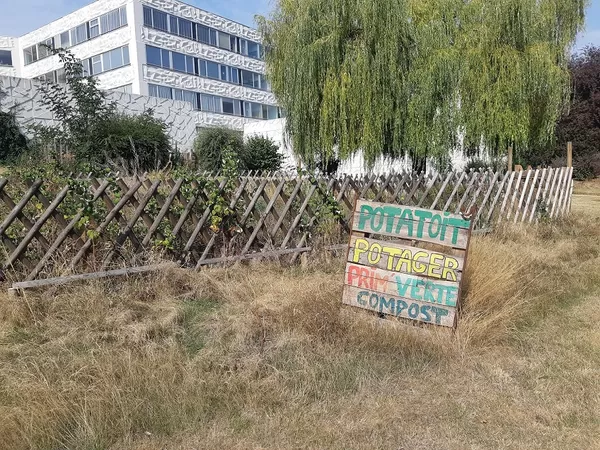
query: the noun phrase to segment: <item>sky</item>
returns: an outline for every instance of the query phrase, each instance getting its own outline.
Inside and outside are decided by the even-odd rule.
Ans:
[[[65,15],[91,2],[90,0],[0,0],[2,4],[0,18],[0,36],[21,36]],[[254,26],[254,14],[260,14],[265,15],[269,13],[273,0],[186,0],[186,2],[197,6],[203,9],[223,16],[250,26]],[[586,31],[579,36],[575,47],[579,49],[590,44],[600,45],[600,0],[591,0],[591,5],[587,12]]]

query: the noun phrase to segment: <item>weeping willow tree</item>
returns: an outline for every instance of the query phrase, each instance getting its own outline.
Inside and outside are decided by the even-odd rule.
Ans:
[[[449,150],[462,142],[465,147],[501,152],[509,145],[524,148],[547,145],[552,138],[556,121],[569,96],[570,83],[567,63],[571,46],[584,21],[585,0],[279,0],[269,19],[257,18],[267,46],[267,72],[274,92],[287,114],[287,126],[296,154],[306,162],[336,158],[346,159],[362,149],[366,163],[373,163],[380,155],[446,158]]]

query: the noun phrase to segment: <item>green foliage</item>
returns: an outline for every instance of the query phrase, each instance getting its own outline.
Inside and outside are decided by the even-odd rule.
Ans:
[[[570,110],[559,121],[556,132],[557,138],[557,145],[554,151],[554,156],[565,156],[567,142],[573,142],[574,176],[581,179],[600,176],[600,121],[597,114],[600,109],[600,47],[588,47],[579,54],[575,56],[571,62],[570,67],[574,88]]]
[[[65,71],[66,85],[48,82],[44,84],[41,90],[42,94],[42,103],[46,105],[52,113],[57,124],[52,126],[40,125],[33,126],[37,139],[43,142],[58,142],[71,151],[78,161],[98,161],[98,155],[94,153],[93,149],[97,136],[97,129],[100,123],[114,114],[115,106],[107,101],[104,92],[99,89],[97,78],[84,76],[82,62],[66,49],[51,50],[58,55]]]
[[[2,162],[13,161],[21,155],[27,150],[27,138],[22,134],[20,129],[13,114],[0,111],[0,161]]]
[[[569,95],[568,51],[583,23],[586,0],[498,0],[493,2],[454,0],[279,0],[270,19],[258,18],[267,48],[267,71],[274,92],[287,115],[287,125],[295,152],[306,162],[314,160],[344,159],[362,150],[368,164],[381,155],[441,158],[463,138],[467,147],[483,145],[495,155],[512,145],[518,149],[542,148],[552,140],[556,121]]]
[[[42,86],[42,101],[52,112],[57,124],[52,126],[38,125],[33,127],[37,143],[50,144],[55,148],[57,146],[70,152],[78,165],[109,166],[114,169],[129,172],[146,171],[162,168],[172,160],[172,152],[165,123],[153,116],[150,110],[136,117],[118,113],[115,104],[108,101],[104,92],[99,88],[97,78],[84,75],[82,63],[67,49],[51,50],[57,54],[65,70],[66,85],[48,82]]]
[[[207,128],[200,131],[194,143],[194,151],[197,163],[198,169],[212,172],[220,171],[223,167],[224,157],[225,150],[237,157],[242,153],[243,143],[241,133],[227,128]]]
[[[149,171],[162,168],[170,161],[171,147],[164,122],[154,117],[151,110],[140,115],[134,116],[115,113],[98,122],[94,130],[96,139],[90,143],[90,149],[97,162],[104,163],[110,162],[111,166],[122,168],[128,172]]]
[[[280,170],[283,162],[283,155],[279,152],[279,148],[272,139],[260,136],[251,136],[244,144],[241,156],[241,168],[245,170],[260,170],[275,171]]]

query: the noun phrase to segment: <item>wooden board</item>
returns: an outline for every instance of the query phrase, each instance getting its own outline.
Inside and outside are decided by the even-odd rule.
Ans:
[[[347,261],[355,264],[429,278],[448,281],[461,281],[464,268],[464,258],[434,251],[399,244],[389,241],[383,241],[352,235],[350,241]]]
[[[355,264],[348,263],[345,272],[345,284],[362,289],[372,290],[409,301],[418,301],[456,308],[457,304],[460,286],[458,281],[454,282],[438,280],[379,269],[371,268]]]
[[[407,207],[359,200],[356,205],[355,211],[352,218],[352,231],[371,234],[377,234],[405,239],[423,241],[466,250],[471,222],[460,215],[412,207]]]
[[[345,285],[344,288],[342,301],[344,304],[373,311],[390,316],[414,320],[435,325],[439,325],[447,327],[454,327],[456,318],[456,312],[455,308],[450,308],[418,301],[406,301],[400,298],[381,293],[376,291]]]

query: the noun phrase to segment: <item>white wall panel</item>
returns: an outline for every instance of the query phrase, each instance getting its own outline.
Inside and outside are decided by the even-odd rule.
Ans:
[[[40,28],[25,35],[18,39],[21,50],[22,49],[40,42],[84,23],[92,19],[126,4],[134,0],[100,0],[92,3]],[[131,18],[128,16],[128,23],[131,23]]]
[[[276,106],[277,104],[275,97],[272,93],[211,79],[185,74],[151,66],[144,66],[144,80],[150,83],[164,85],[189,90],[197,91],[220,96],[261,103]]]
[[[146,27],[143,27],[141,31],[141,37],[144,42],[159,47],[195,56],[201,58],[260,73],[265,73],[265,62],[254,59],[222,49],[176,36]]]
[[[207,25],[216,29],[252,40],[259,42],[261,40],[258,31],[249,27],[200,9],[190,5],[173,0],[143,0],[143,3],[148,5],[178,16]]]

